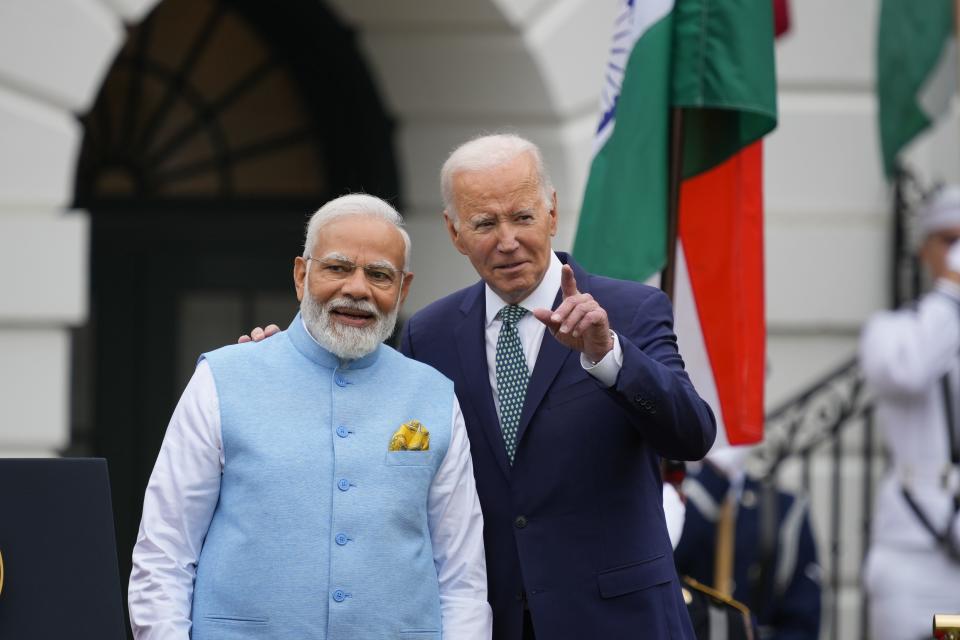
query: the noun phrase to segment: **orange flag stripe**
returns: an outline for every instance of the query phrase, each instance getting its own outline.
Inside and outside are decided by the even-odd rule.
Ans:
[[[714,169],[684,182],[681,188],[679,233],[685,248],[690,280],[708,356],[719,397],[728,440],[732,444],[745,444],[760,441],[763,436],[764,407],[765,347],[762,162],[762,142],[756,142]]]

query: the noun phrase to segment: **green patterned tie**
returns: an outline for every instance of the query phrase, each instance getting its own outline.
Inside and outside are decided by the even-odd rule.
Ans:
[[[529,373],[516,325],[528,310],[516,305],[510,305],[503,308],[498,314],[502,322],[496,348],[496,377],[500,411],[500,421],[507,455],[511,465],[515,456],[520,418],[526,391]]]

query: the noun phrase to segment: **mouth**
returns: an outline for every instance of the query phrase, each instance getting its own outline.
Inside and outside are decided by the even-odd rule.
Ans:
[[[521,270],[527,263],[527,261],[520,261],[516,262],[506,263],[494,266],[494,270],[501,273],[510,274],[514,273]]]
[[[376,319],[375,314],[368,311],[346,307],[341,307],[330,310],[330,316],[339,323],[350,326],[357,327],[363,327],[373,323]]]

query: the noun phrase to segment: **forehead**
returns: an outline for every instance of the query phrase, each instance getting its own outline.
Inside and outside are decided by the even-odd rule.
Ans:
[[[381,218],[363,215],[352,215],[334,219],[327,223],[319,230],[312,252],[313,257],[322,257],[331,253],[340,253],[359,262],[367,263],[377,260],[388,260],[395,265],[403,265],[404,242],[399,230],[391,223]]]
[[[540,196],[540,186],[534,159],[530,154],[524,153],[509,161],[497,166],[485,169],[460,171],[455,174],[452,181],[454,198],[458,211],[461,215],[486,211],[499,211],[510,208],[524,208],[536,203]]]

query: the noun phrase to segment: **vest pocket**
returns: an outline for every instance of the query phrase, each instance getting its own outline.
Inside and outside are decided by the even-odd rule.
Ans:
[[[434,451],[387,451],[384,462],[386,465],[399,466],[431,466],[434,459]]]

